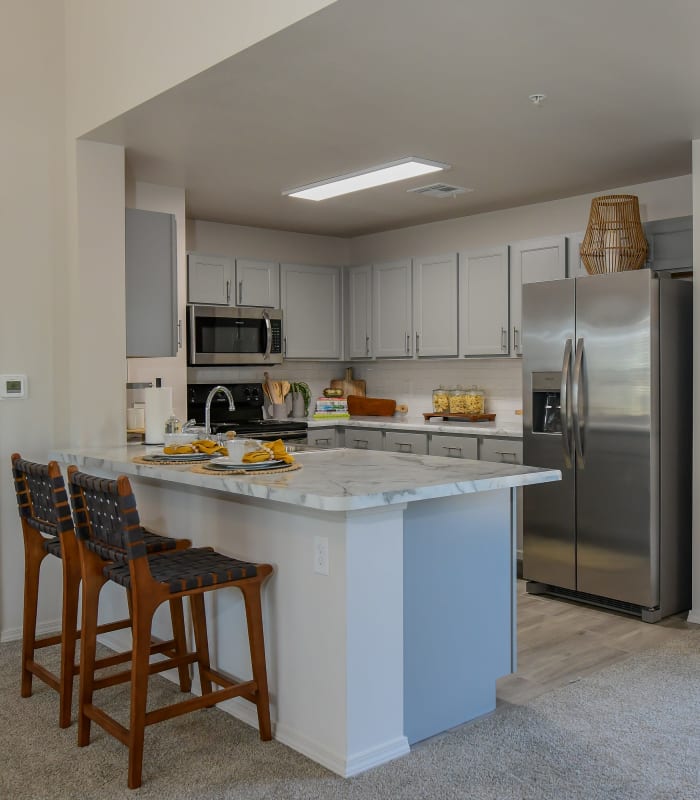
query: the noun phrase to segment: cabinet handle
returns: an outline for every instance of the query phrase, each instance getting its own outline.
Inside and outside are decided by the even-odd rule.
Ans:
[[[513,346],[514,352],[520,352],[520,333],[518,327],[513,327]]]
[[[504,461],[508,459],[504,458],[508,456],[513,456],[513,462],[517,464],[517,454],[514,452],[498,451],[494,451],[497,455],[501,456]]]
[[[507,330],[505,327],[501,327],[501,348],[505,353],[507,350]]]
[[[177,348],[178,350],[182,348],[182,320],[178,320],[177,325]]]
[[[370,337],[368,336],[366,336],[366,355],[369,355],[370,351],[369,345]]]
[[[316,439],[316,444],[319,445],[322,443],[330,444],[330,439],[327,437],[320,437]]]
[[[416,346],[415,344],[416,354],[420,353],[419,352],[420,348],[419,349],[420,336],[419,332],[416,332],[415,335]]]
[[[444,449],[448,451],[448,453],[452,451],[457,451],[460,455],[461,456],[462,451],[461,447],[453,446],[442,446],[443,448]]]
[[[243,282],[244,281],[240,280],[238,285],[239,287],[239,299],[238,301],[239,305],[243,305]]]
[[[283,344],[284,356],[287,356],[287,338],[285,335],[283,338]]]
[[[226,303],[229,304],[230,302],[230,282],[228,279],[226,282]]]
[[[410,353],[410,334],[406,333],[405,349],[407,354]]]
[[[412,444],[410,443],[404,443],[398,442],[396,443],[399,448],[401,452],[411,452],[412,450]]]
[[[368,440],[366,440],[354,439],[353,441],[357,447],[357,449],[368,449],[368,444],[369,444]]]

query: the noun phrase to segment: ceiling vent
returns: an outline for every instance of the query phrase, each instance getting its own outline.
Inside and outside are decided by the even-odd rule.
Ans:
[[[441,198],[447,197],[451,197],[472,191],[472,189],[457,186],[444,183],[436,183],[407,190],[408,192]]]

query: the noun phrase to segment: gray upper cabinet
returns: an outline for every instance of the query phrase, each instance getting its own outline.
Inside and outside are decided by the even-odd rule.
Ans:
[[[693,216],[652,221],[645,224],[645,233],[649,246],[647,265],[657,271],[690,271],[693,267]]]
[[[234,264],[229,258],[196,253],[188,253],[188,302],[211,305],[229,305],[231,301],[234,276]]]
[[[284,315],[283,324],[283,350],[285,358],[340,359],[342,355],[341,338],[341,271],[339,267],[289,264],[281,264],[281,298]]]
[[[457,254],[413,259],[413,341],[414,351],[417,357],[458,356],[458,285]]]
[[[510,350],[511,356],[522,356],[522,333],[521,326],[522,304],[522,284],[561,279],[566,278],[566,236],[557,236],[518,242],[511,245],[510,252]]]
[[[255,306],[271,308],[278,308],[280,303],[280,268],[278,263],[248,259],[236,259],[235,266],[236,270],[235,297],[234,303],[239,306]]]
[[[386,357],[411,357],[413,353],[413,343],[411,269],[411,259],[374,265],[373,278],[373,322],[374,354],[377,358]]]
[[[509,355],[509,247],[497,247],[461,252],[459,258],[459,327],[460,355],[473,356],[496,355]]]
[[[351,359],[364,358],[371,358],[373,354],[372,329],[372,278],[373,274],[371,264],[347,268],[347,289],[348,303],[347,326],[347,357]]]
[[[125,227],[126,339],[126,357],[168,357],[177,355],[178,343],[176,226],[176,220],[173,214],[135,209],[126,209]]]

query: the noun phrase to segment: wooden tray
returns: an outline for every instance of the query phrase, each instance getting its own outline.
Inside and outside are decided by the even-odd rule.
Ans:
[[[476,422],[481,422],[494,421],[496,417],[496,413],[472,414],[449,413],[437,412],[424,412],[423,414],[425,421],[436,417],[445,420]]]

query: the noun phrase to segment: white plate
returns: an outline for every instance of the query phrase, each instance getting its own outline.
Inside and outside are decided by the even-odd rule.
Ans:
[[[238,470],[253,471],[280,467],[287,464],[284,460],[270,460],[262,462],[247,463],[239,462],[232,462],[225,457],[216,459],[213,464],[207,464],[203,466],[214,471],[234,471]]]
[[[162,452],[158,453],[153,453],[143,456],[145,460],[154,462],[154,463],[199,461],[208,460],[216,456],[216,453],[214,456],[203,453],[173,454],[168,454]]]

